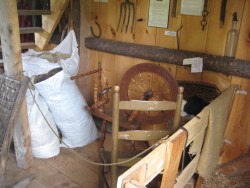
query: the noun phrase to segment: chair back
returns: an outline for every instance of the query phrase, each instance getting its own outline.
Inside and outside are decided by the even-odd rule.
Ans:
[[[122,160],[118,158],[118,141],[121,140],[144,141],[149,141],[158,140],[169,135],[175,131],[179,128],[180,116],[181,110],[183,87],[180,87],[178,93],[177,100],[176,102],[172,101],[142,101],[138,100],[128,101],[120,101],[119,86],[115,86],[114,89],[113,103],[112,136],[112,154],[111,163],[115,163]],[[154,113],[157,111],[162,111],[174,110],[173,130],[169,131],[165,130],[137,130],[119,131],[119,115],[121,110],[143,111],[143,113]],[[117,165],[111,166],[111,187],[116,187],[117,179]]]
[[[202,146],[203,144],[205,132],[208,124],[209,111],[207,109],[203,109],[203,111],[201,112],[184,126],[184,128],[181,128],[172,135],[166,140],[162,142],[159,146],[152,151],[140,161],[134,165],[120,176],[119,175],[118,181],[117,188],[134,187],[144,187],[156,176],[163,171],[163,175],[160,188],[166,187],[169,188],[175,187],[180,188],[184,186],[193,175],[196,171],[197,164],[199,160]],[[191,153],[195,154],[194,158],[189,163],[179,174],[178,169],[183,149],[191,144],[192,142],[192,146],[190,148]]]

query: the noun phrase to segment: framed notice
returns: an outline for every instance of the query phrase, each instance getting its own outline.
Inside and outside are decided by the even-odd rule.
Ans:
[[[202,12],[204,8],[204,0],[181,0],[181,14],[189,15],[200,16],[202,15]]]
[[[168,23],[169,7],[169,0],[150,0],[149,11],[149,13],[148,26],[157,27],[167,28],[168,27]]]

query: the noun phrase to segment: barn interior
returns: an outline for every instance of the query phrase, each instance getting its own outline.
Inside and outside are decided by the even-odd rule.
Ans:
[[[1,46],[0,75],[0,157],[1,161],[0,172],[0,187],[162,187],[250,187],[250,121],[249,117],[250,109],[249,95],[250,81],[250,0],[199,0],[73,0],[9,0],[0,2],[0,24]],[[149,141],[128,141],[128,137],[133,137],[135,131],[135,137],[146,134],[148,138],[153,134],[153,139]],[[148,152],[132,161],[130,154],[135,152]],[[126,159],[118,159],[116,150],[126,151]],[[117,172],[121,165],[130,166],[121,172]],[[107,161],[104,156],[109,149],[111,153]],[[119,109],[125,109],[120,115]],[[123,135],[123,141],[118,141]]]

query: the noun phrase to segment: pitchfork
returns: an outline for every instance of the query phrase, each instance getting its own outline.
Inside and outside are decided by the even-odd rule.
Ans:
[[[132,34],[134,26],[135,12],[134,3],[130,2],[129,0],[125,0],[125,2],[122,2],[120,5],[120,14],[118,22],[117,31],[119,30],[121,19],[122,15],[123,15],[123,19],[122,25],[121,28],[121,32],[123,32],[124,26],[126,22],[125,31],[126,32],[127,32],[130,20],[131,12],[131,8],[132,10],[132,19],[131,32]],[[127,8],[128,10],[128,17],[127,14]],[[123,14],[123,10],[124,12],[124,16]]]

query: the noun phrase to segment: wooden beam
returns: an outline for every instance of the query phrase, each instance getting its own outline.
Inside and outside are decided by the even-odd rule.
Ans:
[[[18,10],[18,15],[50,15],[51,13],[51,11],[49,10]]]
[[[26,27],[24,28],[20,28],[20,34],[27,34],[41,32],[44,30],[40,27]]]
[[[36,47],[35,43],[33,42],[28,42],[26,43],[21,43],[21,49],[27,49],[32,48],[32,49]],[[0,52],[2,52],[2,47],[0,44]]]
[[[21,49],[20,44],[20,36],[18,23],[17,4],[16,0],[9,0],[7,1],[0,1],[0,5],[1,9],[0,14],[0,27],[1,39],[2,51],[4,66],[5,73],[6,75],[15,79],[21,80],[23,68],[22,67]],[[21,109],[20,116],[16,125],[13,137],[14,141],[17,161],[18,166],[22,168],[26,168],[30,167],[33,159],[31,150],[30,135],[27,115],[26,102],[24,102]]]
[[[250,171],[250,153],[249,153],[235,159],[224,164],[219,167],[218,168],[216,171],[217,172],[224,175],[228,177],[233,177],[238,176]]]
[[[80,51],[80,56],[81,62],[79,66],[79,73],[91,71],[92,66],[93,62],[91,61],[91,57],[90,50],[88,50],[85,46],[85,38],[91,36],[90,30],[91,16],[91,4],[92,0],[86,0],[82,1],[82,0],[80,2],[80,41],[79,45]],[[77,82],[77,84],[86,101],[89,102],[91,101],[92,91],[93,86],[92,85],[93,82],[91,82],[90,77],[86,77],[81,80],[82,81]]]
[[[161,62],[166,63],[178,65],[183,65],[183,59],[187,58],[202,57],[203,59],[203,69],[222,73],[228,75],[233,75],[243,77],[250,78],[250,62],[245,60],[236,59],[227,57],[217,56],[201,53],[195,52],[191,52],[180,50],[169,49],[156,46],[143,45],[139,44],[129,43],[122,42],[99,38],[89,37],[85,39],[85,46],[89,49],[94,50],[101,51],[114,54],[144,59],[151,61]]]
[[[42,26],[44,31],[39,33],[35,33],[35,42],[37,46],[40,50],[44,50],[44,49],[50,40],[54,31],[58,24],[63,13],[69,2],[69,0],[59,0],[61,1],[55,0],[50,0],[51,14],[52,15],[44,15],[42,16],[42,20],[43,26]]]

